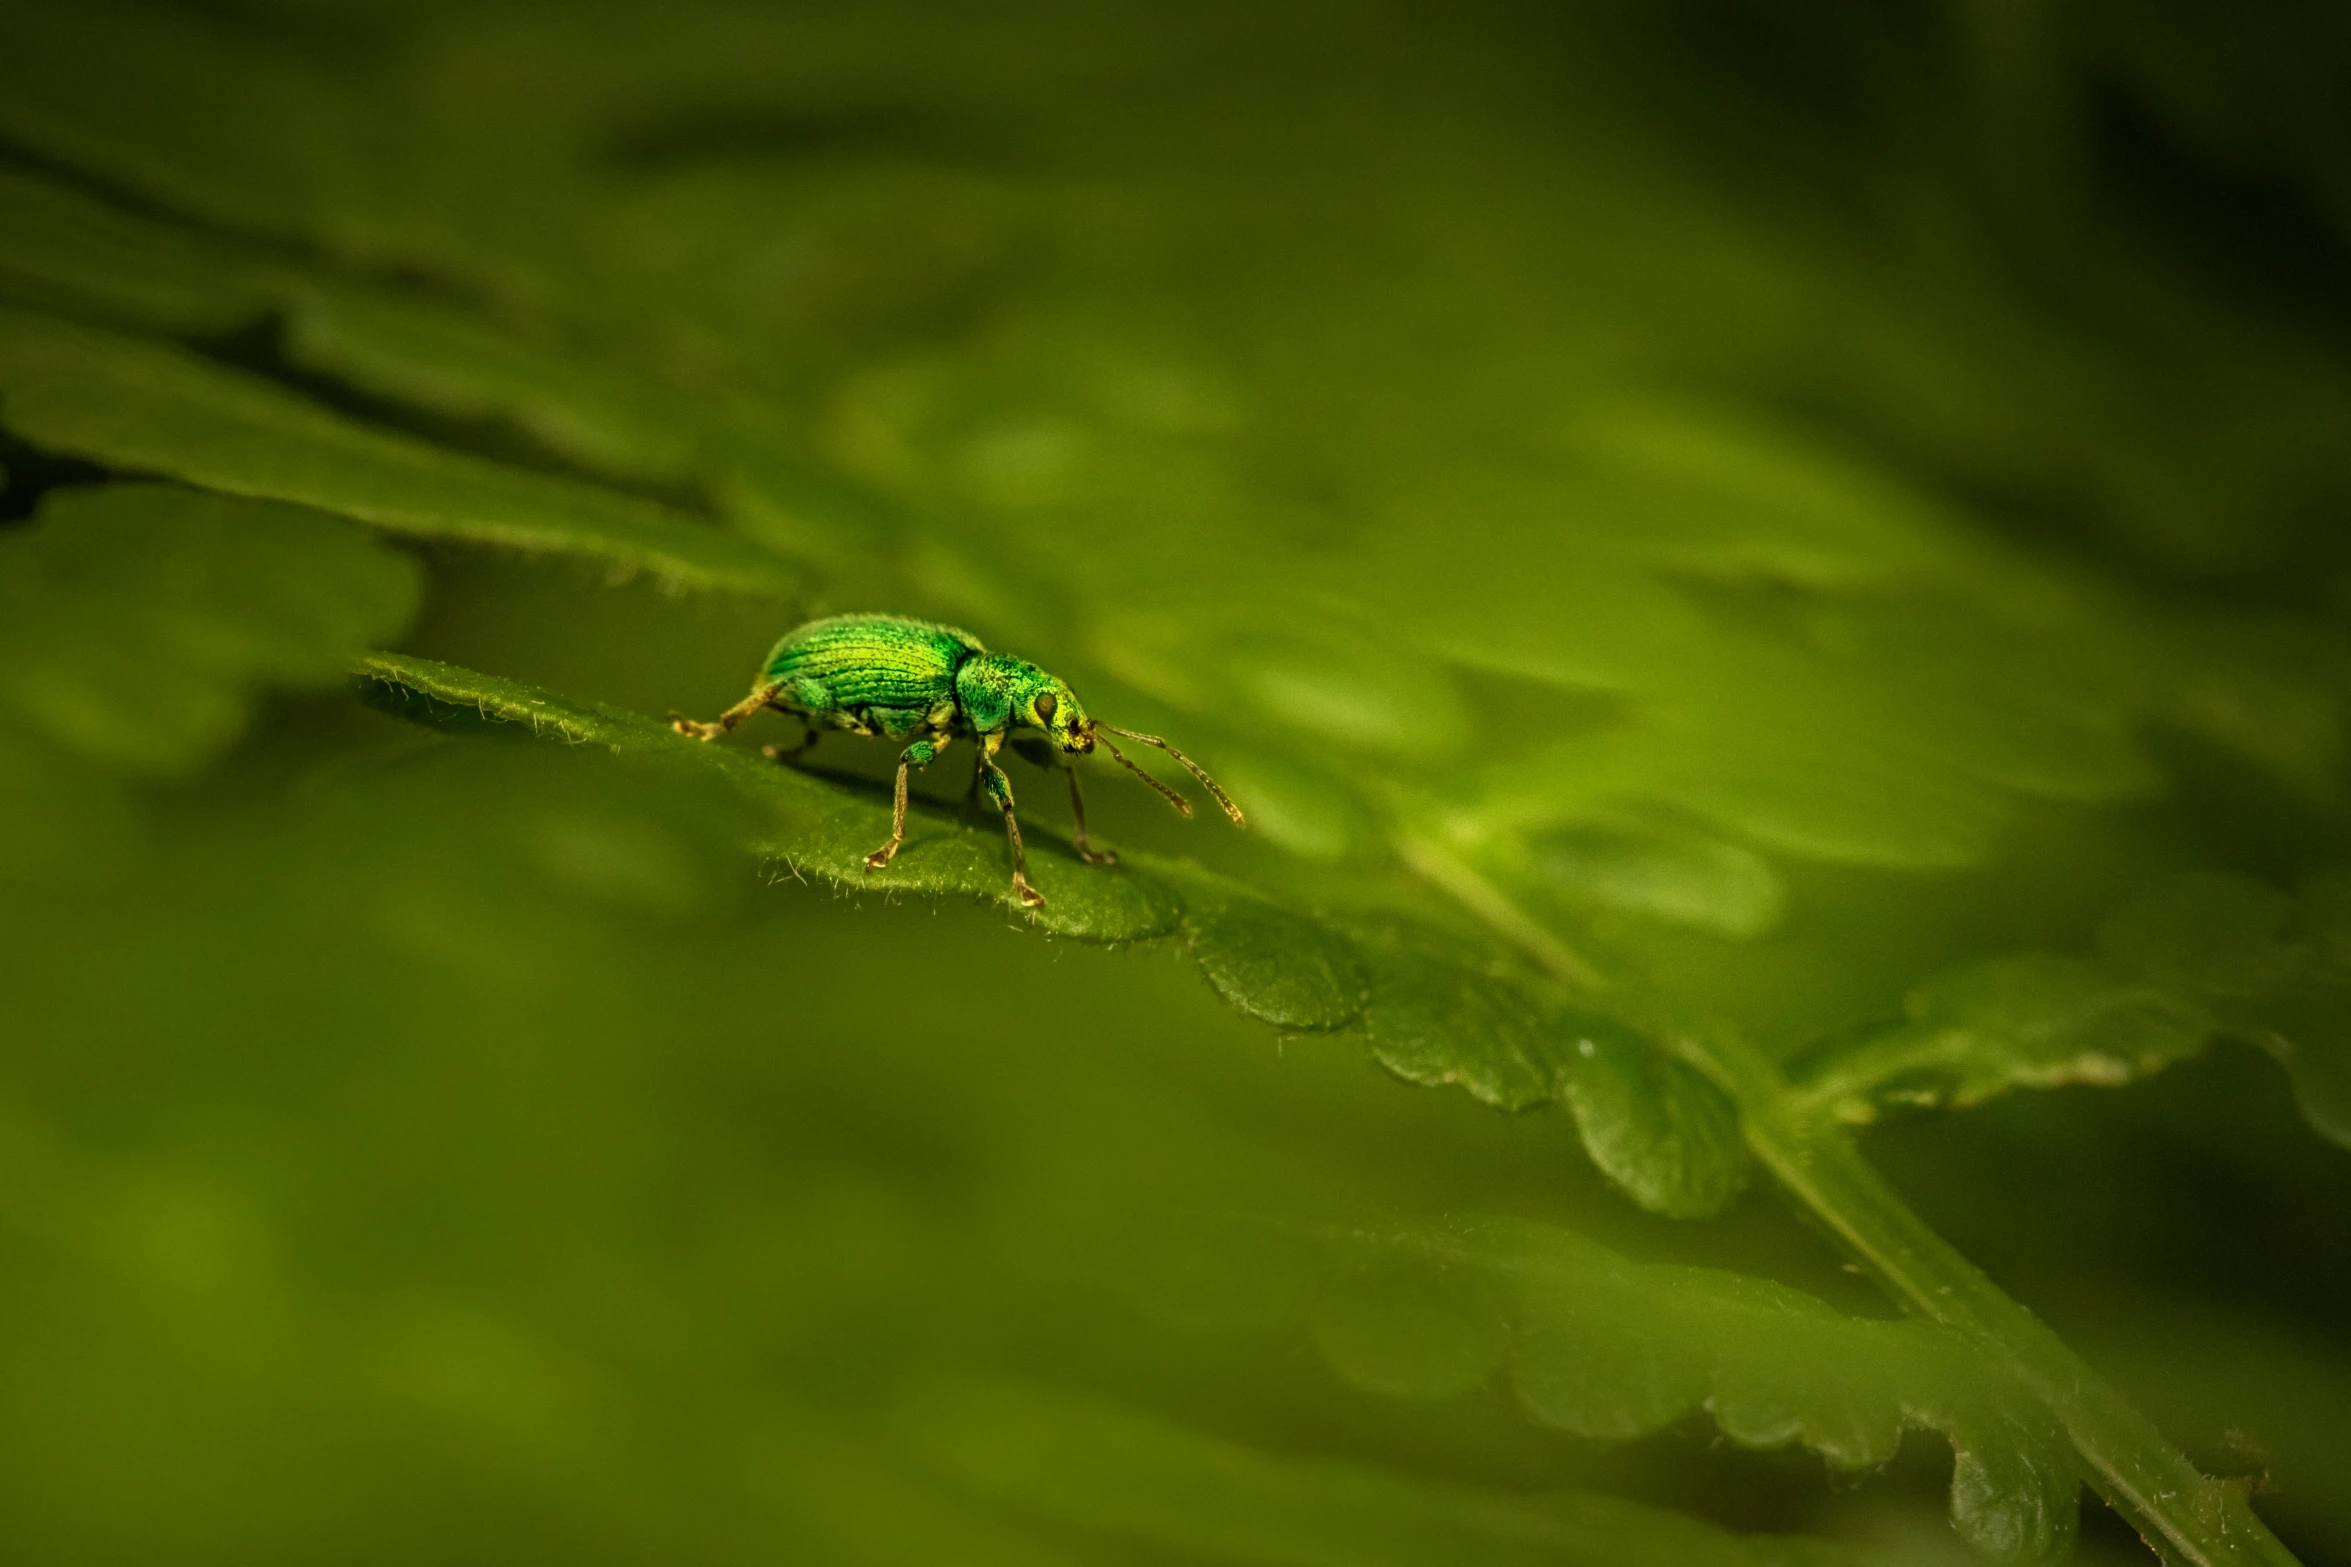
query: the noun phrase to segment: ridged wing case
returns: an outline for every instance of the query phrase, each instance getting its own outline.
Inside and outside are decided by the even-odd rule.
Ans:
[[[815,707],[926,710],[952,697],[955,670],[965,657],[984,649],[977,640],[953,628],[899,617],[848,614],[810,622],[789,634],[770,652],[765,678],[805,692],[804,681],[821,688],[829,700]]]

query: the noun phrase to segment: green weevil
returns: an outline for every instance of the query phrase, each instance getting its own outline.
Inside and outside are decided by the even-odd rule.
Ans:
[[[827,728],[909,742],[898,759],[891,838],[863,860],[868,872],[886,867],[905,840],[909,772],[932,761],[955,736],[968,736],[977,746],[973,792],[982,790],[1002,812],[1010,846],[1014,892],[1023,906],[1040,907],[1045,900],[1028,881],[1011,785],[994,757],[1009,739],[1017,752],[1042,766],[1059,765],[1069,781],[1077,851],[1088,865],[1115,864],[1116,854],[1092,847],[1073,757],[1093,752],[1098,739],[1116,761],[1145,781],[1187,818],[1193,813],[1189,800],[1130,760],[1107,737],[1114,734],[1164,751],[1201,782],[1236,825],[1245,825],[1242,811],[1206,772],[1162,738],[1110,725],[1089,716],[1067,683],[1025,660],[987,650],[975,637],[951,627],[885,615],[843,615],[811,621],[788,633],[770,652],[748,696],[708,724],[671,714],[676,731],[706,741],[718,739],[764,707],[799,717],[805,736],[795,748],[764,748],[777,762],[797,762]],[[1041,737],[1011,737],[1022,728],[1042,731]]]

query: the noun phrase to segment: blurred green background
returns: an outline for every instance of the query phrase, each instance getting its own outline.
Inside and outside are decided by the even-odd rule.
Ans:
[[[1757,1108],[1700,1071],[1709,1039],[1754,1052],[1811,1116],[1850,1124],[1895,1191],[2315,1565],[2351,1551],[2351,775],[2351,15],[2338,5],[1672,0],[1652,5],[1163,7],[16,0],[0,17],[0,1545],[17,1562],[1926,1563],[2064,1553],[1966,1529],[1967,1461],[2045,1454],[2052,1414],[1900,1310],[1736,1141]],[[1252,830],[1180,819],[1106,767],[1088,781],[1116,873],[1077,865],[1056,780],[1014,767],[1049,920],[1007,909],[998,829],[959,815],[961,747],[931,771],[899,866],[865,879],[892,758],[881,742],[827,741],[808,780],[751,778],[624,716],[720,710],[789,625],[841,609],[935,616],[1065,674],[1099,715],[1171,735],[1232,787]],[[2079,1559],[2148,1560],[2131,1527],[2085,1491]],[[552,692],[510,698],[416,664],[352,675],[379,648]],[[2000,1517],[2034,1488],[2006,1469],[1984,1484]]]

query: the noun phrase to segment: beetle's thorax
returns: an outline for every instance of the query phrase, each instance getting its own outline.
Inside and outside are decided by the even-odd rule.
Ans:
[[[1016,723],[1022,699],[1043,671],[1011,655],[981,651],[963,660],[954,673],[955,695],[960,718],[977,734],[999,733]]]

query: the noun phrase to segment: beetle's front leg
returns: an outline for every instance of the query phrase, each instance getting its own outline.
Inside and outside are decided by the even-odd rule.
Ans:
[[[914,741],[902,752],[895,782],[892,835],[888,842],[864,858],[867,871],[878,870],[887,866],[904,841],[908,799],[910,769],[928,764],[946,744],[948,736],[935,736]]]
[[[1013,888],[1020,903],[1027,908],[1041,907],[1047,901],[1028,881],[1025,874],[1025,852],[1015,814],[1013,794],[1007,777],[991,758],[983,757],[981,779],[988,798],[1002,810],[1007,831],[1013,865]]]
[[[1117,864],[1118,856],[1111,850],[1097,850],[1091,846],[1086,821],[1079,778],[1075,766],[1064,763],[1061,769],[1066,775],[1069,787],[1074,821],[1074,845],[1083,862],[1095,866],[1107,866]]]
[[[1087,827],[1080,783],[1075,767],[1071,760],[1037,737],[1021,736],[1008,741],[1012,749],[1040,769],[1062,771],[1066,776],[1071,798],[1074,826],[1074,846],[1084,863],[1095,866],[1109,866],[1117,863],[1116,852],[1092,848]]]

